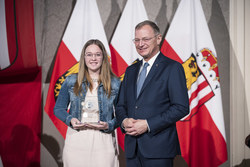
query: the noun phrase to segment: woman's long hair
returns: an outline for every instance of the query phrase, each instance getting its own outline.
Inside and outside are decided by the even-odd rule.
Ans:
[[[101,82],[103,85],[103,87],[109,98],[111,94],[111,78],[116,76],[112,72],[111,68],[106,50],[102,42],[96,39],[92,39],[88,41],[87,41],[82,50],[80,59],[79,64],[79,70],[77,80],[74,86],[74,93],[78,96],[80,93],[82,89],[82,85],[85,78],[87,82],[83,83],[86,84],[86,88],[88,82],[89,84],[89,88],[91,92],[93,89],[93,83],[89,74],[88,69],[85,62],[85,52],[87,47],[91,45],[96,45],[101,49],[103,57],[102,63],[100,71],[98,83],[100,84]]]

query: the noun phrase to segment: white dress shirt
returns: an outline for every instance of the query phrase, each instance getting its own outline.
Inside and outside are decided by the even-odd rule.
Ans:
[[[151,69],[151,68],[153,65],[160,52],[161,51],[157,52],[155,56],[153,56],[147,63],[150,65],[147,67],[147,71],[146,76],[147,76],[149,72]],[[139,74],[141,72],[143,67],[146,62],[143,58],[143,63],[141,67],[140,68]]]

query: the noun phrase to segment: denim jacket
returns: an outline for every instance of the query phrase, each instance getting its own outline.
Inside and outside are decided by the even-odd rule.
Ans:
[[[70,123],[72,118],[76,118],[81,121],[82,109],[82,107],[81,102],[85,100],[85,98],[87,91],[86,85],[88,85],[89,84],[85,84],[86,80],[84,80],[82,86],[82,90],[79,95],[77,97],[73,91],[75,83],[77,79],[77,74],[73,74],[73,75],[68,76],[62,85],[61,89],[54,108],[54,112],[55,116],[65,123],[67,125],[71,127],[72,127],[71,123]],[[118,125],[115,117],[114,116],[114,108],[118,94],[119,89],[120,85],[120,80],[117,78],[112,78],[111,81],[111,94],[109,99],[108,95],[104,91],[102,83],[98,86],[98,101],[100,121],[103,121],[108,123],[108,129],[106,130],[101,130],[104,132],[109,133],[113,131],[114,129],[118,127]],[[69,113],[67,112],[69,103],[70,103],[70,106]]]

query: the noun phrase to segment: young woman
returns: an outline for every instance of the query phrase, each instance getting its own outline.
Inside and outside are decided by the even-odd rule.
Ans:
[[[116,119],[114,116],[114,107],[120,84],[120,80],[112,73],[106,50],[101,41],[94,39],[89,41],[84,45],[79,64],[79,73],[68,76],[62,86],[54,108],[54,114],[68,126],[63,153],[63,159],[64,167],[76,167],[80,166],[93,167],[101,166],[110,167],[114,167],[119,166],[117,155],[116,139],[115,136],[114,131],[117,126]],[[70,103],[69,114],[67,111]]]

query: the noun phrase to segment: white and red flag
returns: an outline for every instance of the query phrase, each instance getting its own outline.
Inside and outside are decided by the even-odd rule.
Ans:
[[[110,46],[111,55],[112,67],[114,73],[119,77],[123,76],[127,67],[140,57],[140,56],[136,51],[134,44],[132,41],[134,37],[135,31],[135,26],[139,23],[143,21],[148,19],[146,11],[142,0],[128,0],[126,4],[118,24],[112,38]],[[118,142],[122,149],[124,149],[124,136],[120,130],[119,127],[117,131],[118,133]]]
[[[77,63],[80,59],[81,52],[84,45],[88,40],[93,39],[98,39],[103,42],[108,54],[110,54],[108,43],[99,12],[96,0],[77,0],[73,11],[65,32],[57,52],[56,59],[52,75],[47,97],[46,101],[45,110],[57,128],[64,138],[67,130],[67,126],[57,118],[55,116],[53,113],[53,109],[62,84],[67,76],[73,73],[78,73],[78,63]]]
[[[226,138],[222,105],[220,80],[219,76],[216,51],[211,37],[200,1],[201,0],[182,0],[179,5],[161,48],[163,54],[183,64],[187,81],[187,85],[189,97],[190,110],[190,114],[177,123],[177,127],[181,148],[182,155],[189,166],[196,167],[213,167],[218,166],[227,160],[227,155]]]

